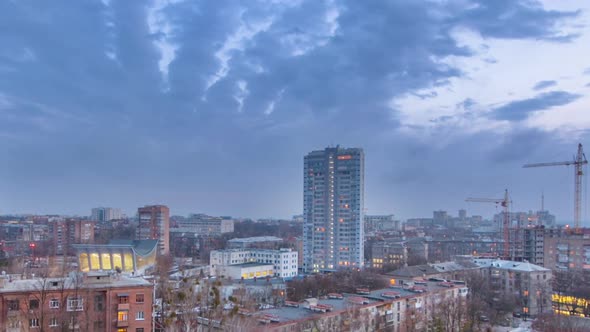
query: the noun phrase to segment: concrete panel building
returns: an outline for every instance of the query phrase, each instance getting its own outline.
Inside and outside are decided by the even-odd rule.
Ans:
[[[318,151],[313,151],[304,157],[304,225],[303,232],[304,250],[304,259],[303,268],[305,272],[332,271],[343,268],[361,268],[364,264],[364,231],[363,227],[364,213],[364,151],[359,148],[342,148],[338,146]]]

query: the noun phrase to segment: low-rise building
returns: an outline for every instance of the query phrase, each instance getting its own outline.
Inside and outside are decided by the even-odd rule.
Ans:
[[[92,272],[87,274],[75,274],[62,278],[43,278],[17,279],[13,276],[1,276],[0,281],[0,324],[3,331],[11,332],[63,330],[72,331],[151,331],[153,284],[141,278],[132,278],[114,274]]]
[[[521,262],[492,259],[474,259],[472,262],[483,268],[482,272],[492,289],[509,295],[514,295],[524,314],[534,316],[551,310],[551,297],[552,289],[551,285],[552,273],[549,269],[526,262]]]
[[[447,313],[442,309],[451,307],[461,310],[469,289],[463,284],[432,282],[419,283],[412,281],[402,281],[398,280],[389,288],[370,291],[366,290],[358,290],[363,294],[332,294],[327,298],[310,298],[298,303],[287,301],[283,307],[264,310],[257,313],[258,321],[267,325],[258,329],[262,331],[271,331],[284,332],[313,330],[326,331],[386,331],[407,332],[426,329],[430,322],[437,317],[444,317]],[[445,326],[450,331],[457,329],[461,322],[455,321],[455,329]]]
[[[223,271],[229,271],[228,267],[234,265],[239,265],[247,263],[258,263],[272,265],[272,272],[271,276],[286,278],[295,277],[298,273],[298,252],[288,248],[284,248],[279,250],[259,249],[236,249],[214,250],[210,252],[210,272],[211,276],[224,275]],[[242,272],[239,275],[245,279],[253,278],[256,274],[256,270],[254,276],[250,276],[250,270],[245,278]],[[265,270],[257,271],[261,273]],[[231,269],[233,272],[235,269]]]

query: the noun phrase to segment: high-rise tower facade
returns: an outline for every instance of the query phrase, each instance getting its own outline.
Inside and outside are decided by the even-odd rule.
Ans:
[[[304,223],[303,268],[305,272],[314,272],[331,271],[346,268],[363,268],[364,254],[363,212],[364,206],[364,151],[359,148],[342,148],[338,146],[309,153],[304,159]]]

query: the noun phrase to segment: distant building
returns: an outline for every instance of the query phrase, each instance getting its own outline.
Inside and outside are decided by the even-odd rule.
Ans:
[[[70,245],[84,243],[90,243],[94,242],[94,232],[95,222],[86,220],[74,219],[62,219],[58,220],[55,220],[49,223],[50,231],[52,236],[53,248],[53,255],[68,255],[74,253]]]
[[[467,211],[464,209],[460,209],[458,212],[458,216],[460,220],[466,220],[467,218]]]
[[[229,249],[233,249],[258,248],[264,248],[273,249],[277,246],[283,243],[283,239],[278,237],[272,236],[258,236],[260,237],[237,238],[230,239],[227,243]]]
[[[202,214],[193,214],[185,219],[177,220],[177,227],[181,229],[185,232],[193,232],[199,235],[210,236],[219,236],[223,234],[234,232],[234,220],[228,217],[215,217]]]
[[[83,244],[73,245],[78,259],[78,264],[80,272],[100,271],[113,271],[124,272],[135,275],[143,275],[153,269],[156,263],[156,259],[158,247],[158,240],[112,240],[107,244]]]
[[[536,265],[545,266],[544,261],[544,248],[545,226],[535,226],[533,227],[527,227],[522,230],[523,236],[523,261],[527,261]]]
[[[416,238],[417,239],[403,240],[392,240],[378,241],[373,244],[371,252],[372,257],[371,259],[372,267],[377,268],[398,267],[407,265],[410,257],[423,260],[424,262],[428,260],[428,244],[424,239]]]
[[[439,225],[447,226],[449,220],[449,216],[447,212],[447,211],[440,210],[438,211],[433,211],[433,220],[434,224]]]
[[[361,268],[364,264],[364,231],[363,227],[364,201],[364,151],[359,148],[343,148],[337,147],[311,152],[304,157],[304,221],[303,231],[304,251],[304,272],[332,271],[343,268]]]
[[[364,227],[365,233],[374,232],[379,232],[383,231],[394,230],[398,231],[401,230],[400,224],[400,220],[395,220],[394,215],[364,215]]]
[[[169,207],[162,205],[155,205],[153,206],[146,206],[138,209],[138,218],[139,223],[136,231],[137,233],[137,239],[142,240],[150,240],[148,239],[158,240],[159,252],[160,255],[168,255],[170,246],[169,245],[170,238],[169,229]]]
[[[141,278],[132,278],[104,273],[92,273],[82,275],[72,275],[65,278],[43,278],[19,279],[15,276],[0,276],[0,328],[6,332],[28,331],[151,331],[151,326],[153,299],[153,284]]]
[[[238,276],[238,278],[250,279],[256,277],[267,277],[265,276],[288,278],[295,277],[298,273],[298,252],[285,248],[278,250],[256,249],[236,249],[216,250],[210,251],[210,274],[213,276],[226,275]]]
[[[103,207],[99,207],[91,209],[91,220],[98,222],[107,222],[113,220],[117,220],[122,219],[123,215],[121,209],[117,208]]]

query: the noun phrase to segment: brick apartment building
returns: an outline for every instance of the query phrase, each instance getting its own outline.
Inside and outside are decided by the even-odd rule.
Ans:
[[[161,255],[166,255],[169,253],[170,231],[169,208],[163,205],[155,205],[151,206],[147,206],[139,208],[138,211],[139,224],[137,228],[137,240],[159,240],[158,244],[159,248],[158,253]]]
[[[94,242],[94,232],[95,222],[87,220],[77,219],[67,219],[63,220],[57,220],[50,223],[50,234],[52,235],[53,253],[55,255],[74,254],[71,245],[74,244],[90,243]]]
[[[65,278],[36,278],[16,280],[14,276],[1,276],[0,281],[0,330],[8,332],[47,331],[63,331],[128,332],[142,332],[151,331],[153,299],[153,285],[144,279],[127,277],[114,274],[92,272],[87,274],[73,274]]]

